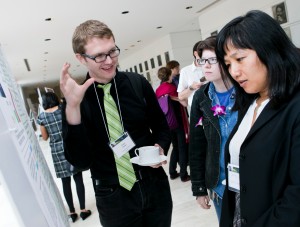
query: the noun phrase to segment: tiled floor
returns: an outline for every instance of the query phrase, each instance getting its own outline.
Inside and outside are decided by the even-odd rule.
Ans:
[[[172,190],[173,206],[172,227],[217,227],[218,223],[213,205],[210,210],[204,210],[197,205],[195,199],[192,195],[191,190],[191,182],[186,182],[184,183],[180,181],[180,177],[174,180],[170,180],[171,192]],[[95,203],[94,193],[93,188],[91,183],[90,174],[88,170],[83,173],[86,192],[86,208],[91,210],[92,214],[90,217],[83,221],[79,218],[75,223],[71,223],[71,227],[101,227]],[[48,142],[40,141],[40,144],[49,166],[51,172],[54,173],[54,171],[49,147]],[[3,203],[3,195],[0,184],[0,214],[6,213],[5,210],[7,208],[5,205],[5,200]],[[5,222],[5,218],[0,222],[0,226],[7,227],[18,227],[16,224]],[[76,196],[76,192],[74,183],[72,180],[72,184],[74,195],[74,200],[75,206],[79,210],[78,200]],[[58,188],[62,194],[61,180],[56,178],[55,178]],[[68,210],[67,206],[65,202],[66,210]],[[163,168],[167,169],[167,165]],[[1,224],[6,223],[5,226]],[[7,217],[6,215],[3,217]]]

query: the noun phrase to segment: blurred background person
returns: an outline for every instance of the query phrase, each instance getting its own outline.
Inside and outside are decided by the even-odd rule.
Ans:
[[[85,189],[83,181],[82,172],[80,171],[72,170],[73,168],[69,162],[65,159],[63,142],[62,133],[62,118],[59,99],[55,93],[49,92],[42,96],[44,112],[41,112],[38,117],[37,122],[40,126],[41,135],[44,140],[46,140],[50,137],[49,145],[50,145],[53,163],[57,178],[61,178],[62,182],[63,193],[69,208],[70,213],[69,217],[73,222],[77,221],[78,215],[75,211],[73,200],[71,185],[71,178],[72,174],[76,185],[76,189],[81,211],[79,216],[84,220],[91,215],[91,211],[85,209]]]
[[[228,166],[227,185],[224,194],[220,227],[235,226],[283,226],[296,227],[300,226],[300,139],[300,53],[281,27],[272,17],[261,11],[250,11],[244,16],[237,17],[225,25],[217,36],[217,54],[221,64],[226,68],[226,74],[236,88],[236,101],[233,109],[239,111],[239,116],[237,124],[228,140],[225,151],[225,166]]]
[[[180,73],[180,65],[178,61],[172,60],[173,61],[169,61],[166,65],[166,67],[170,69],[171,70],[172,82],[176,87],[177,90],[177,88],[179,83]]]
[[[166,66],[167,68],[171,69],[172,73],[171,75],[172,77],[172,82],[176,87],[177,90],[179,82],[180,74],[180,65],[178,61],[172,60],[173,61],[169,61]],[[187,147],[189,144],[189,136],[190,132],[189,128],[189,124],[184,124],[184,130],[186,135]],[[187,117],[189,116],[187,106],[184,107],[185,114]],[[188,164],[189,162],[189,155],[188,157]],[[183,112],[182,114],[184,114]]]
[[[188,140],[187,136],[188,136],[184,129],[185,127],[188,128],[188,119],[186,114],[185,107],[187,103],[178,99],[178,94],[176,90],[176,86],[172,82],[172,73],[170,69],[166,67],[163,67],[158,70],[158,77],[161,81],[160,86],[156,90],[156,95],[161,106],[160,98],[166,98],[167,102],[165,105],[169,105],[169,110],[174,112],[177,124],[175,126],[169,125],[171,132],[172,143],[173,149],[170,156],[169,169],[170,179],[174,180],[175,179],[180,176],[182,183],[190,180],[187,170],[188,158],[188,148],[187,144]],[[176,170],[178,161],[180,168],[179,174]]]
[[[193,55],[194,59],[192,64],[185,67],[181,69],[180,74],[179,82],[177,90],[179,99],[182,100],[186,100],[188,103],[187,110],[188,108],[188,114],[190,114],[190,110],[192,103],[193,96],[196,90],[200,88],[200,86],[204,83],[200,82],[200,78],[202,77],[202,73],[201,68],[197,62],[197,58],[198,60],[199,58],[197,51],[197,47],[200,41],[199,42],[195,43],[193,47]]]

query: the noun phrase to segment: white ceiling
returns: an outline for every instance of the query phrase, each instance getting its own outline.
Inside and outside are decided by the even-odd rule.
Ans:
[[[120,58],[123,58],[141,48],[156,39],[172,32],[199,29],[198,22],[199,11],[219,0],[152,0],[148,1],[142,0],[58,0],[8,0],[1,4],[0,11],[0,44],[14,76],[19,84],[23,86],[36,85],[40,85],[59,80],[60,72],[62,66],[64,62],[69,62],[72,64],[71,73],[76,78],[86,74],[86,69],[75,59],[71,44],[71,39],[73,32],[77,25],[89,19],[96,19],[104,22],[113,30],[117,44],[121,50]],[[30,71],[27,70],[24,59],[27,59],[30,67]],[[129,14],[122,14],[123,11],[129,11]],[[45,18],[51,18],[51,21],[46,21]],[[191,5],[192,9],[185,9]],[[158,25],[163,27],[157,30]],[[46,42],[45,39],[52,39]]]

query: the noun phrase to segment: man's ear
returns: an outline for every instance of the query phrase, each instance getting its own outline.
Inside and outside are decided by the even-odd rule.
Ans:
[[[81,54],[77,53],[76,52],[75,57],[84,65],[86,65],[86,60]]]

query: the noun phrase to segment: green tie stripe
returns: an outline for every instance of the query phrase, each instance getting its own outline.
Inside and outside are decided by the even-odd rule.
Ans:
[[[105,112],[106,111],[109,115],[110,116],[116,120],[114,121],[120,121],[120,120],[119,116],[117,112],[115,112],[115,108],[112,106],[108,106],[111,105],[108,101],[107,102],[106,100],[104,105],[106,106]],[[112,102],[111,100],[110,102]]]
[[[131,163],[127,161],[130,161],[126,159],[126,162],[123,161],[125,160],[116,160],[117,164],[118,165],[122,165],[124,169],[125,172],[127,169],[127,171],[131,171],[131,166],[133,166],[128,163]]]
[[[116,104],[113,99],[110,93],[111,84],[104,85],[98,85],[98,87],[103,89],[104,93],[104,105],[106,118],[109,132],[110,140],[112,142],[119,138],[123,134],[123,130],[120,119]],[[136,178],[132,164],[130,161],[130,157],[128,152],[119,158],[114,154],[119,181],[121,186],[130,191],[136,181]]]
[[[117,162],[117,166],[120,167],[120,164],[123,168],[120,169],[120,173],[121,177],[122,177],[127,180],[127,178],[129,182],[131,178],[132,179],[136,178],[131,175],[131,170],[129,169],[124,168],[124,166],[120,163]]]

